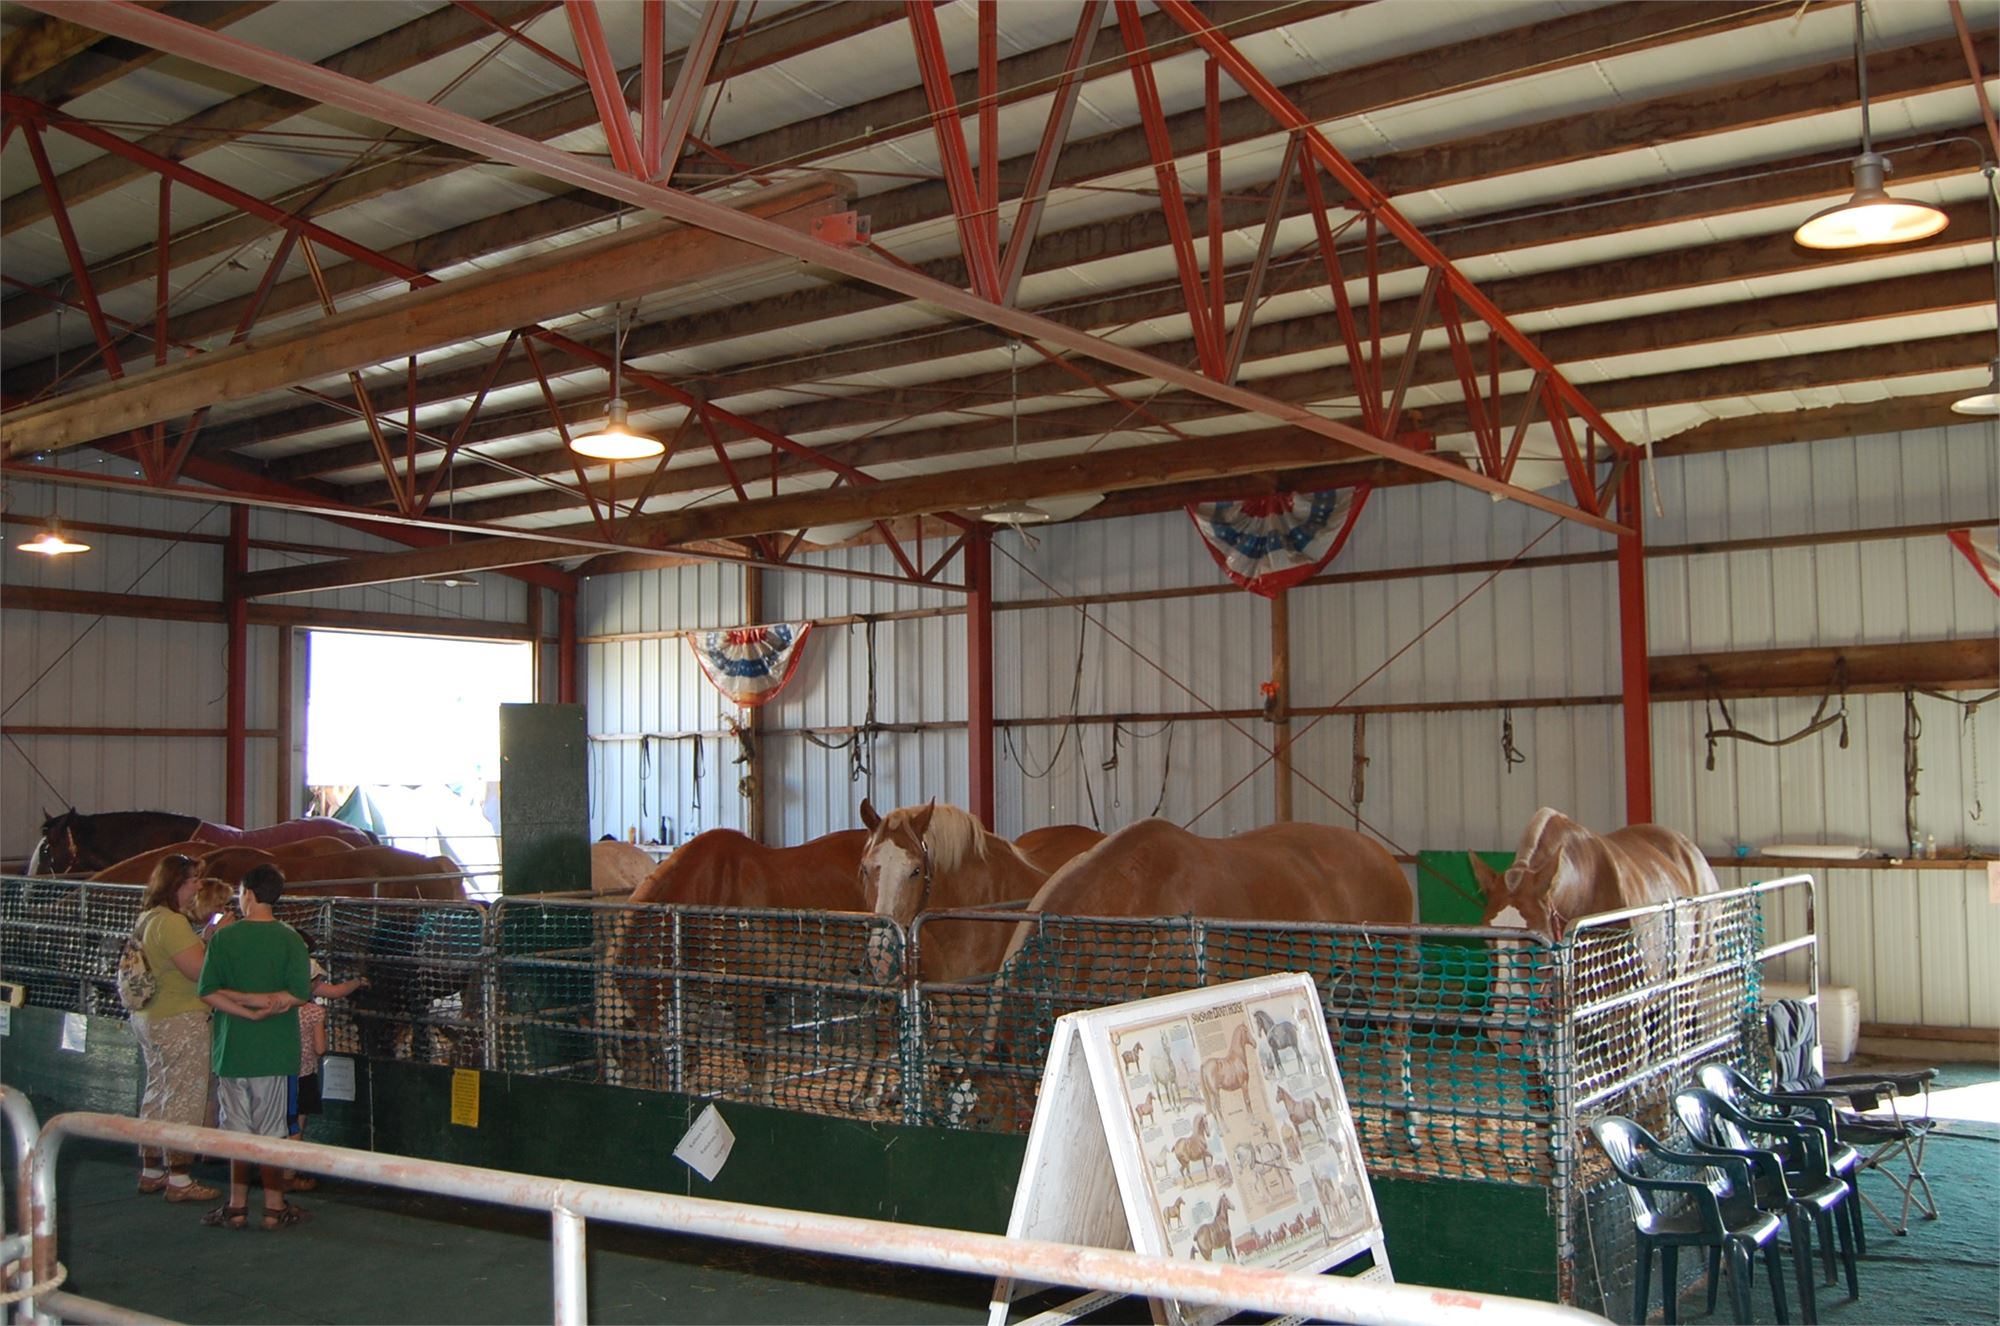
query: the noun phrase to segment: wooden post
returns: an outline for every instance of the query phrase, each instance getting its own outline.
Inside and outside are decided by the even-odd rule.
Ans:
[[[993,601],[991,567],[991,526],[967,530],[963,547],[963,562],[968,590],[966,609],[968,802],[970,811],[991,831],[995,816],[995,759],[993,685]]]
[[[1289,589],[1282,589],[1271,600],[1271,681],[1274,689],[1270,711],[1272,721],[1275,779],[1275,815],[1278,822],[1287,822],[1293,818],[1293,770],[1291,740],[1289,673]]]
[[[765,843],[765,804],[763,771],[762,706],[745,706],[740,722],[753,754],[752,762],[745,766],[749,777],[749,791],[743,807],[743,832],[754,841]],[[744,570],[744,625],[751,626],[763,624],[765,607],[761,572],[747,566]]]
[[[230,528],[225,552],[224,591],[227,628],[226,662],[225,816],[228,823],[239,827],[247,825],[246,750],[247,726],[248,661],[247,656],[248,602],[241,590],[241,582],[248,569],[249,508],[235,505],[230,510]]]
[[[1628,464],[1619,483],[1618,514],[1632,532],[1618,539],[1618,585],[1623,697],[1623,727],[1625,766],[1625,807],[1627,824],[1651,822],[1654,816],[1650,732],[1650,682],[1645,581],[1645,554],[1639,466],[1649,460]]]
[[[576,702],[576,678],[578,655],[576,616],[577,596],[574,590],[558,591],[557,610],[558,625],[557,634],[557,703],[572,704]]]
[[[294,654],[296,646],[296,628],[287,624],[277,627],[276,732],[274,823],[281,823],[294,817],[299,811],[293,796],[295,781],[293,761],[296,713],[294,689]]]
[[[549,698],[543,694],[546,678],[543,632],[543,595],[539,586],[529,585],[526,589],[525,618],[524,624],[530,645],[530,700],[540,703]]]

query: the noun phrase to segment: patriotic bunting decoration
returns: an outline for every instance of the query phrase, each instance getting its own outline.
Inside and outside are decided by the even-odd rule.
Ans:
[[[1372,489],[1365,485],[1356,488],[1307,494],[1282,494],[1252,499],[1188,504],[1188,512],[1208,549],[1229,579],[1245,589],[1269,597],[1318,573],[1342,549]]]
[[[1978,529],[1959,529],[1947,531],[1947,536],[1972,565],[1987,585],[1996,595],[2000,595],[2000,527],[1990,526]]]
[[[690,634],[686,640],[707,679],[722,693],[740,706],[755,707],[770,701],[790,681],[802,655],[802,647],[811,627],[810,623],[796,624],[783,623]]]

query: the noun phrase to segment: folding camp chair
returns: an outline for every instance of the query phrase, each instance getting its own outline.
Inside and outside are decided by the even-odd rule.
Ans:
[[[1865,1205],[1896,1235],[1907,1235],[1912,1206],[1926,1219],[1938,1218],[1936,1201],[1923,1169],[1925,1144],[1935,1124],[1930,1115],[1930,1085],[1938,1071],[1934,1068],[1828,1077],[1824,1074],[1814,1006],[1799,1000],[1780,1000],[1766,1010],[1773,1055],[1773,1099],[1810,1108],[1816,1119],[1840,1140],[1862,1151],[1860,1171],[1881,1174],[1902,1197],[1898,1217],[1892,1220],[1857,1181],[1855,1190]],[[1916,1102],[1906,1114],[1903,1100]],[[1887,1113],[1862,1113],[1887,1106]]]

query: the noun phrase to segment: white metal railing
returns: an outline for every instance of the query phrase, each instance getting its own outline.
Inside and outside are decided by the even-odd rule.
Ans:
[[[558,1326],[580,1326],[588,1319],[585,1271],[586,1221],[591,1219],[810,1253],[844,1256],[960,1273],[1374,1326],[1453,1326],[1502,1314],[1510,1323],[1602,1323],[1603,1319],[1560,1305],[1508,1297],[1227,1265],[1177,1261],[1128,1252],[765,1207],[607,1186],[104,1114],[69,1113],[56,1116],[43,1128],[21,1175],[32,1205],[33,1271],[39,1283],[53,1276],[57,1263],[57,1159],[67,1137],[164,1147],[550,1214],[552,1239],[552,1316]],[[65,1294],[69,1307],[83,1315],[125,1316],[121,1309]],[[53,1307],[46,1297],[32,1307]]]

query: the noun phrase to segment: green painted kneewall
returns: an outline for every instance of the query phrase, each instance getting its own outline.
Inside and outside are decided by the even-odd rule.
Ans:
[[[855,1122],[732,1103],[719,1106],[737,1140],[728,1164],[711,1184],[671,1157],[673,1148],[706,1101],[669,1094],[502,1074],[480,1074],[479,1127],[451,1124],[452,1071],[442,1067],[358,1060],[356,1102],[327,1102],[325,1115],[310,1126],[311,1140],[543,1175],[791,1208],[989,1232],[1004,1232],[1026,1140],[1016,1136]],[[1552,1300],[1557,1281],[1555,1221],[1544,1190],[1479,1181],[1379,1178],[1373,1183],[1393,1267],[1400,1281]],[[143,1074],[130,1027],[116,1019],[90,1018],[86,1055],[60,1050],[63,1014],[43,1009],[17,1009],[0,1048],[0,1081],[28,1092],[42,1118],[66,1109],[133,1112]]]

